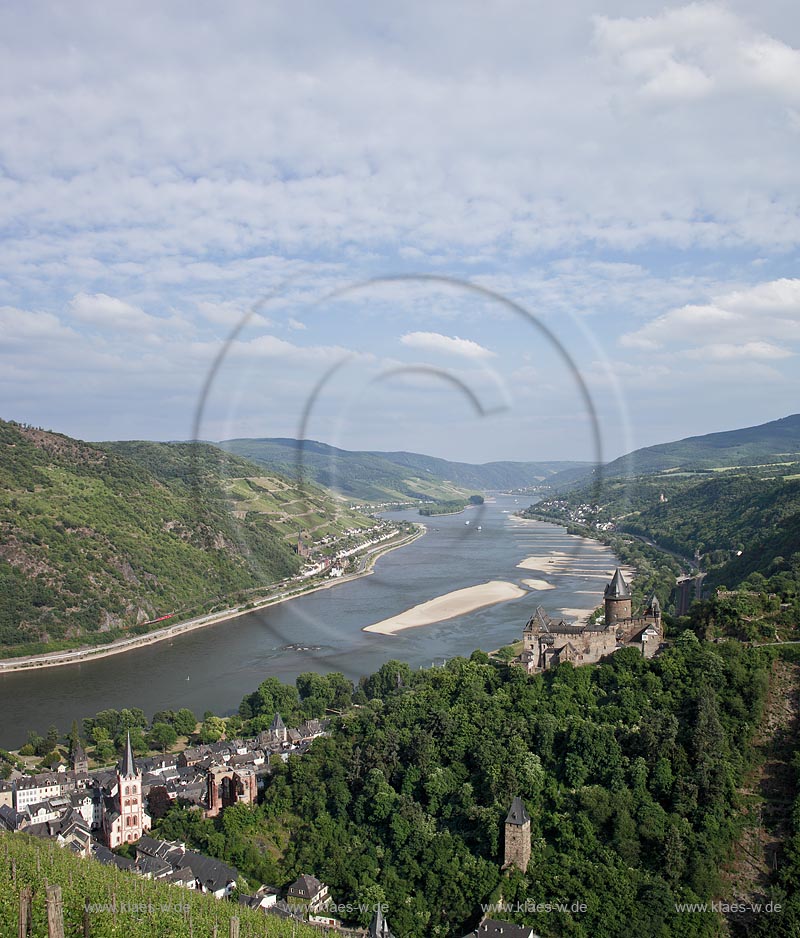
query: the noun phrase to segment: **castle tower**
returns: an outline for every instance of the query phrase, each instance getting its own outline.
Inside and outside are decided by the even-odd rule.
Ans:
[[[632,596],[630,588],[621,571],[618,567],[611,581],[604,589],[605,623],[607,627],[615,625],[619,622],[632,618]]]
[[[515,866],[524,873],[527,869],[531,854],[531,837],[530,833],[531,821],[521,798],[517,796],[513,801],[505,822],[505,843],[504,868]]]
[[[645,616],[653,618],[655,620],[655,624],[660,627],[661,615],[661,609],[659,599],[654,591],[647,600],[645,611]]]

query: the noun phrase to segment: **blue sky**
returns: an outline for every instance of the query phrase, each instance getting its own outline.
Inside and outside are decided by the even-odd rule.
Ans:
[[[794,4],[609,2],[542,5],[502,0],[493,4],[260,4],[86,5],[15,4],[0,11],[0,399],[0,414],[90,439],[189,438],[203,383],[233,327],[251,314],[227,352],[207,396],[198,431],[205,438],[306,435],[348,448],[409,449],[464,460],[613,457],[636,446],[765,421],[799,411],[796,356],[800,337],[800,17]],[[369,284],[374,277],[428,274],[476,284],[498,296],[478,296],[464,287],[425,280]],[[574,370],[537,326],[502,303],[503,296],[524,307],[566,349]],[[575,368],[586,387],[603,442],[598,455]]]

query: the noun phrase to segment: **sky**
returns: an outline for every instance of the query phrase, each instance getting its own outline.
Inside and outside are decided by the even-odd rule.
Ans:
[[[769,421],[800,410],[797,354],[800,343],[800,10],[789,0],[717,3],[583,2],[301,3],[4,4],[0,21],[0,416],[90,439],[225,439],[245,436],[308,437],[350,449],[409,450],[478,463],[497,459],[610,459],[638,446]]]

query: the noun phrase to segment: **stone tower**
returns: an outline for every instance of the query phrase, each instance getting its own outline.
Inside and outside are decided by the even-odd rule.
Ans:
[[[661,609],[659,600],[655,592],[653,592],[648,599],[645,610],[645,616],[653,618],[656,624],[660,627],[661,615]]]
[[[80,774],[88,774],[89,765],[87,756],[79,740],[76,741],[71,757],[73,772]]]
[[[619,622],[632,618],[632,596],[630,588],[621,571],[618,567],[611,581],[604,589],[605,623],[607,627],[615,625]]]
[[[135,763],[129,732],[128,732],[125,751],[122,761],[117,770],[117,777],[121,835],[120,842],[127,842],[138,841],[144,832],[147,818],[144,809],[142,794],[142,776]]]
[[[273,738],[278,741],[284,743],[288,742],[288,732],[280,713],[276,712],[272,723],[270,727],[270,732]]]
[[[530,832],[531,822],[521,797],[517,796],[513,801],[505,822],[505,845],[504,868],[515,866],[524,873],[527,869],[531,854],[531,836]]]

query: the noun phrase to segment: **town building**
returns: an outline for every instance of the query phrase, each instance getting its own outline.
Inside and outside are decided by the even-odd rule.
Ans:
[[[0,781],[0,807],[5,806],[13,809],[15,802],[15,789],[13,783],[6,781]]]
[[[523,667],[530,673],[542,672],[567,661],[576,665],[593,663],[623,647],[635,647],[646,657],[652,657],[658,650],[663,640],[660,604],[656,595],[652,594],[641,613],[634,615],[632,609],[632,594],[621,570],[617,568],[612,579],[606,586],[604,592],[604,616],[595,622],[575,623],[552,619],[541,607],[537,608],[524,628],[522,653],[513,663]]]
[[[512,803],[505,822],[505,836],[504,869],[515,867],[525,873],[531,856],[531,821],[521,797],[517,796]]]
[[[211,894],[220,899],[229,897],[236,887],[240,874],[235,868],[223,862],[189,850],[181,843],[154,839],[143,835],[136,846],[136,856],[134,870],[147,878],[162,880],[190,889]]]
[[[61,795],[76,788],[74,775],[59,773],[43,773],[32,776],[25,776],[17,780],[14,786],[15,790],[15,802],[14,806],[17,812],[22,813],[32,804],[40,803]]]
[[[329,899],[329,887],[313,876],[308,874],[303,874],[289,886],[287,892],[287,899],[289,904],[301,902],[307,905],[309,913],[315,913],[323,909]]]

